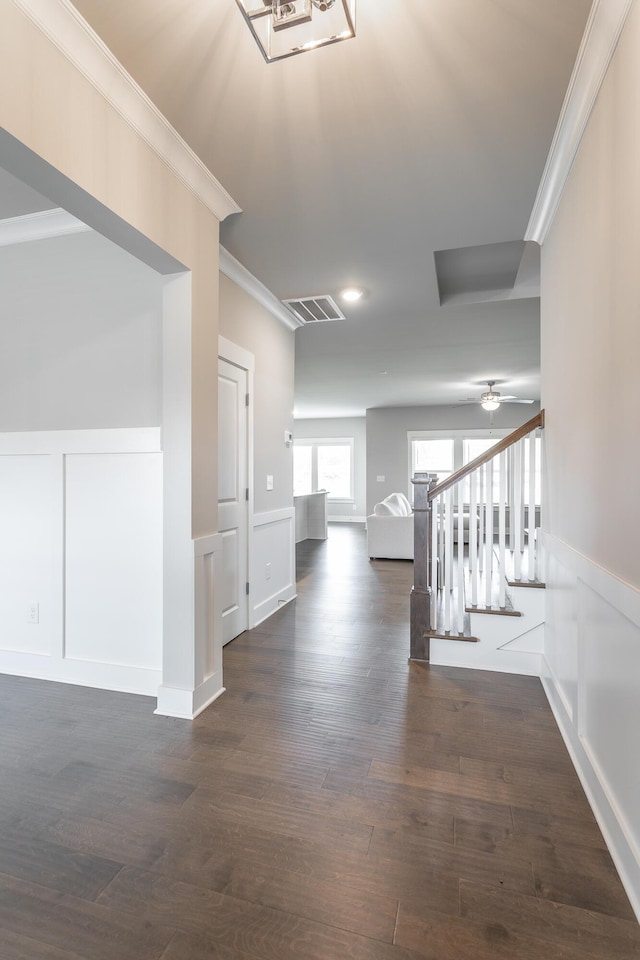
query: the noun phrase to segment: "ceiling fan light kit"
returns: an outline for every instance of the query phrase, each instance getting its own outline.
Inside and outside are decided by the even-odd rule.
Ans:
[[[356,0],[235,0],[266,61],[273,62],[326,45],[355,37],[355,10]]]
[[[528,399],[520,398],[510,395],[501,395],[499,391],[495,391],[493,388],[496,382],[491,380],[486,382],[489,389],[481,394],[479,398],[469,398],[458,402],[465,403],[476,403],[481,405],[483,409],[489,412],[493,412],[499,408],[503,403],[520,403],[529,404],[534,403],[534,399]]]

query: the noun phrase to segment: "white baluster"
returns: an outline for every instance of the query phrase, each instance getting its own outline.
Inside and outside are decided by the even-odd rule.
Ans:
[[[463,483],[457,483],[457,492],[458,526],[457,561],[457,626],[459,635],[464,633],[464,496]]]
[[[493,548],[493,465],[491,460],[486,465],[486,491],[485,506],[486,510],[485,523],[486,528],[485,535],[485,607],[491,608],[491,599]]]
[[[479,469],[478,483],[479,489],[479,549],[478,566],[479,576],[482,572],[484,563],[484,551],[485,527],[484,522],[486,495],[485,480],[485,469],[483,465]]]
[[[521,581],[521,570],[522,552],[521,548],[522,538],[522,519],[523,485],[522,454],[523,442],[522,440],[515,445],[514,452],[514,496],[512,508],[512,521],[514,528],[514,580]]]
[[[506,575],[505,567],[506,545],[506,511],[505,507],[506,493],[506,453],[503,451],[499,456],[497,465],[499,470],[499,568],[498,572],[499,578],[499,607],[503,609],[506,605]]]
[[[439,589],[443,589],[444,577],[445,549],[444,503],[445,499],[445,495],[441,494],[439,498],[439,520],[438,539],[439,543],[438,550],[438,583]]]
[[[471,606],[477,606],[478,598],[478,533],[477,498],[478,472],[474,471],[470,478],[469,534],[470,575],[471,583]]]
[[[530,581],[535,580],[535,552],[536,530],[535,507],[535,477],[536,455],[536,446],[534,434],[530,434],[528,439],[529,443],[529,495],[528,518],[528,577]]]
[[[542,506],[544,479],[544,465],[543,461],[544,441],[541,437],[539,452],[539,457],[538,472],[540,476],[540,503],[538,507],[540,511],[540,518],[537,528],[536,551],[536,576],[537,580],[544,582],[545,578],[545,555],[540,537],[542,514]]]
[[[507,497],[509,524],[509,549],[513,555],[515,548],[514,521],[513,509],[514,499],[514,484],[515,446],[510,446],[507,451],[508,459],[508,484],[507,488],[508,492]]]
[[[453,550],[452,523],[452,491],[449,489],[445,491],[445,557],[444,596],[444,628],[445,632],[450,631],[451,625],[451,601],[452,579],[452,554]]]
[[[437,626],[437,612],[439,579],[438,574],[439,563],[438,550],[439,514],[439,505],[442,498],[438,497],[432,502],[432,509],[431,513],[432,523],[431,535],[432,539],[431,546],[431,628],[435,630]]]

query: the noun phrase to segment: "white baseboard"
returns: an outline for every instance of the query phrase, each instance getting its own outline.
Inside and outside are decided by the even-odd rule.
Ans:
[[[225,692],[220,672],[208,677],[195,691],[164,686],[159,687],[157,693],[157,705],[154,714],[192,721],[220,696]]]
[[[161,671],[113,664],[55,658],[47,656],[9,651],[0,651],[0,673],[51,681],[153,697],[156,697],[161,678]]]
[[[295,599],[297,595],[294,584],[290,584],[266,599],[256,606],[253,611],[254,622],[254,626],[257,626],[271,616],[284,605]]]
[[[366,524],[366,516],[330,516],[330,514],[327,518],[328,522],[337,523],[359,523]]]

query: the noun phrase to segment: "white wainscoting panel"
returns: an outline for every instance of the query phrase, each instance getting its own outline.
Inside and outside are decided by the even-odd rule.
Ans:
[[[250,571],[250,600],[251,626],[254,627],[275,612],[283,604],[293,599],[296,595],[295,562],[295,513],[292,507],[253,515],[252,527]]]
[[[0,455],[0,649],[49,656],[55,642],[56,620],[56,585],[51,575],[56,559],[56,504],[53,496],[56,461],[51,455]],[[37,624],[28,621],[29,604],[38,604]]]
[[[548,605],[543,666],[543,684],[564,738],[635,912],[640,920],[640,765],[638,761],[637,733],[640,728],[640,592],[622,582],[557,539],[546,535],[544,539],[547,558],[547,583],[551,601]]]
[[[72,659],[160,670],[162,666],[162,455],[158,453],[122,453],[118,454],[70,454],[65,457],[66,510],[65,515],[65,657]]]
[[[162,459],[159,428],[142,429],[61,431],[0,434],[0,672],[68,682],[155,696],[161,678],[162,644]],[[38,624],[27,623],[29,604],[38,604]]]

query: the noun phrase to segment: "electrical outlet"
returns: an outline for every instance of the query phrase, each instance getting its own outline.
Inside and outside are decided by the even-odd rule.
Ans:
[[[27,611],[27,623],[38,624],[39,622],[39,603],[29,603]]]
[[[377,475],[376,480],[380,483],[385,482],[385,476],[383,475]]]
[[[271,562],[267,562],[266,564],[265,571],[265,576],[266,580],[270,580],[271,578],[271,566],[272,566]]]

